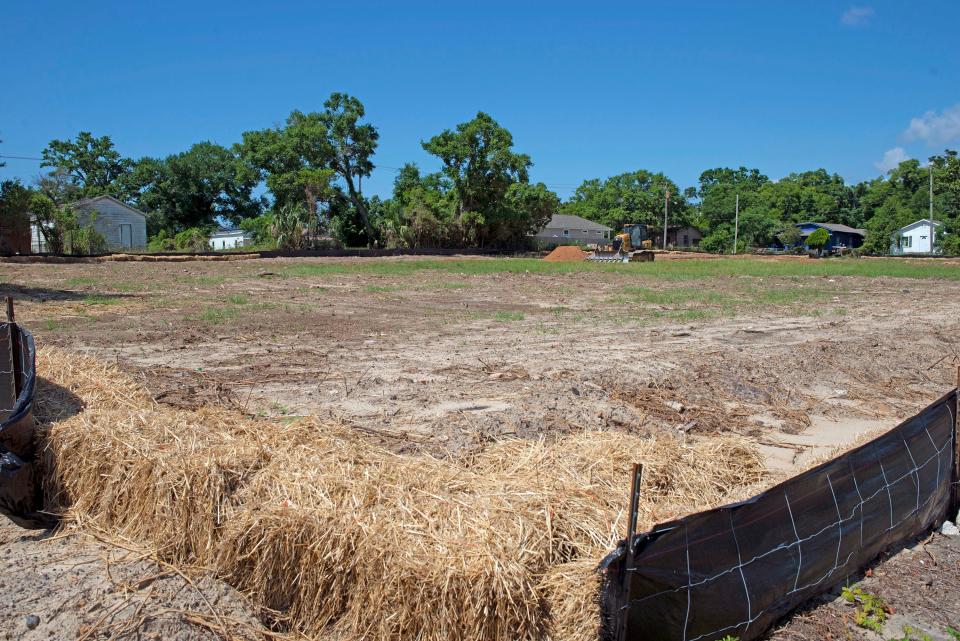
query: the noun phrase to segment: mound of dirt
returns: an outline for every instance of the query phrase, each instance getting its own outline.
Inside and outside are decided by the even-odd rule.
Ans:
[[[589,255],[577,246],[558,246],[542,260],[553,262],[575,262],[587,260],[585,259]]]

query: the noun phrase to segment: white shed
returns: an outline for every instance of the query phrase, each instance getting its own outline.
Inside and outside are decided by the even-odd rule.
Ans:
[[[942,222],[927,219],[921,219],[898,230],[891,238],[891,254],[896,255],[919,254],[927,254],[940,253],[935,244],[936,237],[942,227]]]
[[[214,250],[221,250],[244,247],[252,244],[253,237],[251,233],[235,228],[233,229],[222,229],[211,234],[209,241],[210,246]]]
[[[109,195],[104,195],[69,203],[69,205],[76,213],[77,221],[81,227],[92,226],[96,232],[102,235],[111,251],[145,249],[147,240],[145,214],[133,207]],[[31,243],[33,252],[48,252],[45,240],[38,227],[35,217],[31,216]]]

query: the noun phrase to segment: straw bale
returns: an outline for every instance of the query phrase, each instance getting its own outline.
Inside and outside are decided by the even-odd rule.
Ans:
[[[732,439],[690,441],[679,438],[643,438],[616,432],[592,432],[566,436],[554,442],[513,440],[494,444],[467,460],[443,460],[390,453],[347,426],[310,419],[287,424],[256,420],[223,409],[177,410],[154,403],[144,391],[114,367],[54,350],[43,350],[39,359],[41,375],[77,396],[85,407],[73,414],[48,407],[46,432],[50,502],[79,524],[153,548],[168,562],[204,564],[296,630],[315,638],[456,640],[585,639],[595,633],[598,617],[596,564],[624,533],[629,470],[635,461],[646,465],[640,505],[643,525],[729,500],[764,478],[761,457],[744,442]]]
[[[547,572],[538,586],[538,591],[545,604],[548,615],[547,637],[552,641],[594,641],[598,640],[601,623],[600,593],[601,578],[597,570],[597,559],[592,557],[552,566]]]

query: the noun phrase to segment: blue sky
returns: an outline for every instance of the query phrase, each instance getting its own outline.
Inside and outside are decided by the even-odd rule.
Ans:
[[[886,163],[960,147],[960,57],[956,50],[960,5],[956,0],[933,2],[576,2],[337,2],[268,3],[234,0],[230,2],[17,2],[6,5],[0,25],[0,134],[2,155],[39,156],[49,139],[75,136],[81,129],[111,136],[120,152],[133,158],[177,153],[204,139],[230,146],[244,131],[279,124],[292,109],[317,110],[332,90],[359,96],[381,134],[376,173],[364,184],[365,192],[389,196],[395,168],[410,160],[432,170],[437,164],[421,150],[419,142],[484,110],[513,132],[516,148],[533,156],[532,177],[567,197],[582,180],[641,168],[663,171],[683,186],[694,185],[701,170],[717,166],[756,166],[775,179],[792,171],[824,167],[854,182],[880,174]],[[31,180],[40,169],[37,162],[8,160],[0,175]]]

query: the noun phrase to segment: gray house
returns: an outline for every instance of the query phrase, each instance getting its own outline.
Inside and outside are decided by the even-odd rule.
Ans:
[[[80,225],[86,226],[92,223],[93,228],[105,238],[110,249],[115,250],[144,249],[147,242],[145,214],[136,209],[109,195],[102,195],[72,203]]]
[[[604,225],[573,215],[558,214],[553,216],[546,226],[534,236],[540,244],[595,243],[609,238],[610,228]]]

